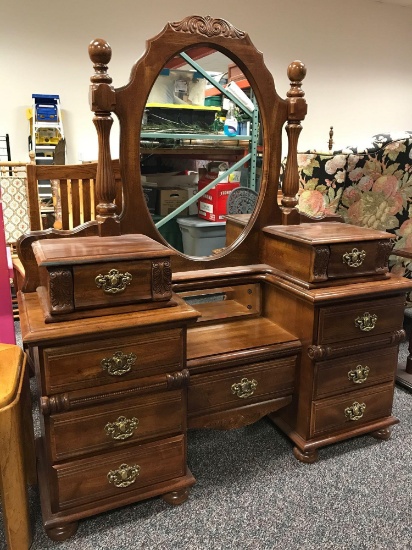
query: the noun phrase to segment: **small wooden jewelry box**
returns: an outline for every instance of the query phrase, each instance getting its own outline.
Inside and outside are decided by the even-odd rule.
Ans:
[[[141,234],[104,237],[82,237],[66,239],[45,239],[34,242],[32,246],[39,269],[41,285],[37,290],[45,312],[46,322],[81,318],[99,315],[164,307],[173,305],[171,286],[171,266],[170,257],[173,252],[165,246]]]
[[[371,277],[382,278],[387,276],[389,256],[393,247],[393,235],[386,232],[337,222],[316,222],[297,225],[283,226],[268,226],[263,229],[265,236],[264,244],[266,261],[281,271],[302,282],[315,285],[321,283],[341,280],[355,279],[359,281],[361,277]]]

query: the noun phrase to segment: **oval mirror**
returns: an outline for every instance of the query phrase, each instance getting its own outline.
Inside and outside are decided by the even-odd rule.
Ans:
[[[235,61],[222,52],[208,46],[192,46],[171,58],[160,71],[150,91],[144,111],[140,140],[140,165],[143,190],[147,205],[156,228],[171,247],[189,257],[212,257],[224,254],[225,248],[234,238],[226,232],[227,216],[233,216],[236,221],[246,226],[257,200],[259,189],[262,148],[259,142],[259,110],[251,85]]]

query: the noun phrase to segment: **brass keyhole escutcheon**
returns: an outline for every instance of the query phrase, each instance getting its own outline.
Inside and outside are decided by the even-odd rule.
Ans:
[[[115,422],[110,422],[105,425],[105,431],[107,435],[116,440],[124,440],[129,438],[133,436],[134,432],[137,427],[139,423],[138,419],[134,417],[130,419],[123,416],[119,416]]]
[[[126,354],[120,351],[116,351],[112,357],[104,358],[101,361],[101,366],[103,370],[107,370],[107,373],[112,376],[121,376],[126,374],[131,371],[133,365],[135,364],[137,357],[134,353]]]
[[[97,288],[101,288],[106,294],[117,294],[122,293],[131,282],[132,280],[132,276],[129,272],[122,273],[115,269],[111,269],[108,273],[104,275],[100,274],[96,276],[95,281]]]
[[[356,421],[362,418],[364,413],[366,409],[366,404],[364,403],[355,402],[349,407],[345,408],[344,412],[346,417],[350,420],[352,421]]]
[[[364,314],[360,316],[355,319],[355,326],[361,330],[367,332],[372,330],[375,328],[377,321],[378,318],[376,314],[370,314],[369,312],[365,312]]]
[[[352,382],[356,384],[360,384],[366,381],[368,377],[370,370],[371,369],[367,366],[363,366],[359,364],[360,365],[357,365],[355,369],[350,370],[348,373],[348,377]]]
[[[242,378],[240,382],[232,384],[231,389],[233,394],[237,395],[240,398],[246,398],[251,397],[256,389],[258,384],[256,380],[252,379],[251,381],[246,378]]]
[[[119,469],[108,471],[107,478],[109,483],[113,483],[116,487],[120,488],[124,488],[129,486],[135,482],[140,473],[140,466],[135,464],[136,465],[131,466],[124,463],[119,466]]]
[[[344,263],[348,265],[349,267],[354,268],[361,266],[366,256],[366,252],[363,250],[358,250],[357,248],[353,248],[351,252],[347,252],[342,256],[343,262]]]

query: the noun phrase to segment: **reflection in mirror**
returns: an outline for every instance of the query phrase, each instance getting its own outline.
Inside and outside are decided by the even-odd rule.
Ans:
[[[258,196],[262,150],[259,138],[259,112],[251,86],[238,66],[222,52],[203,46],[190,48],[171,58],[159,74],[149,94],[142,122],[141,145],[141,170],[144,193],[148,207],[158,231],[173,248],[186,255],[193,257],[213,256],[222,253],[227,243],[226,228],[226,215],[247,215],[253,211]]]

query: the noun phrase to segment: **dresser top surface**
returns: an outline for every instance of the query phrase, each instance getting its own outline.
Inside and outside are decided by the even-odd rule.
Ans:
[[[176,303],[175,307],[161,308],[150,310],[116,314],[75,320],[46,323],[44,319],[44,312],[36,292],[23,294],[19,291],[18,298],[22,337],[25,344],[39,344],[63,339],[77,341],[81,338],[104,338],[106,334],[113,336],[122,331],[133,330],[149,330],[173,327],[187,323],[195,322],[199,316],[198,312],[175,294],[172,298]]]
[[[279,226],[268,226],[262,229],[266,234],[308,245],[317,245],[345,243],[351,243],[356,241],[387,240],[393,238],[393,235],[386,232],[364,227],[360,227],[340,222],[318,222],[316,223],[303,223],[299,225]]]
[[[65,239],[46,239],[35,241],[32,246],[39,266],[84,264],[132,260],[140,260],[163,257],[169,257],[174,253],[171,249],[142,234],[125,235],[104,237],[95,236],[85,237],[76,237]]]

